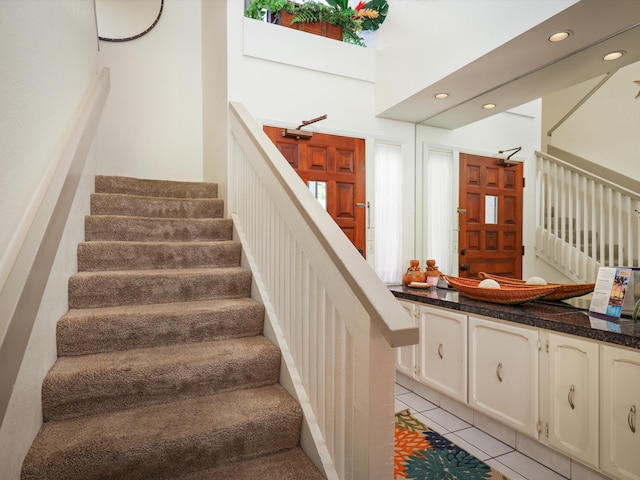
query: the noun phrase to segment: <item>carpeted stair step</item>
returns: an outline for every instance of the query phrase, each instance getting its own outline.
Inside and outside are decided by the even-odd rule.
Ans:
[[[178,477],[172,480],[245,480],[249,479],[272,480],[321,480],[325,478],[301,449],[297,447],[294,448],[242,461],[225,464],[215,468],[193,473]]]
[[[191,182],[164,180],[144,179],[130,177],[97,175],[95,178],[95,193],[113,193],[162,197],[185,198],[217,198],[217,184],[204,182]]]
[[[239,266],[241,255],[241,243],[232,241],[202,242],[86,242],[78,245],[78,271],[101,271],[148,269],[170,269]]]
[[[196,198],[170,198],[154,197],[119,194],[107,194],[97,193],[91,195],[91,215],[117,215],[162,218],[221,218],[224,213],[224,203],[222,199]]]
[[[264,337],[260,335],[252,337],[149,348],[71,357],[59,357],[43,381],[42,397],[44,421],[60,420],[153,404],[162,403],[241,388],[250,388],[274,384],[279,378],[280,350]]]
[[[58,356],[82,355],[121,350],[206,341],[229,338],[238,338],[262,334],[264,319],[264,307],[249,298],[238,298],[191,302],[122,306],[87,309],[71,309],[58,321],[56,335]]]
[[[123,305],[169,303],[187,301],[211,300],[218,298],[234,298],[250,295],[251,281],[251,272],[238,267],[150,270],[100,272],[80,272],[71,276],[69,280],[69,309],[105,307]]]
[[[167,404],[160,404],[98,415],[45,423],[36,437],[23,463],[22,480],[40,480],[147,479],[159,480],[175,478],[188,473],[215,467],[224,463],[280,451],[298,446],[302,417],[301,407],[278,383],[271,386],[231,391],[208,396],[200,396]]]
[[[111,215],[85,216],[85,241],[206,241],[231,240],[233,232],[233,222],[230,218],[168,219]]]

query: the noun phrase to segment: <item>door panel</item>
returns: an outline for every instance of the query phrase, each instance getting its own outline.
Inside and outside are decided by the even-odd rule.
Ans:
[[[305,183],[312,181],[326,182],[327,211],[364,257],[366,249],[366,224],[365,209],[357,208],[356,204],[365,204],[365,159],[364,140],[318,133],[314,133],[310,140],[297,140],[293,138],[286,138],[281,135],[282,128],[265,126],[265,132]]]
[[[459,277],[476,277],[480,271],[518,278],[522,277],[522,200],[523,182],[522,163],[508,167],[496,165],[496,158],[465,154],[460,154],[459,219]]]

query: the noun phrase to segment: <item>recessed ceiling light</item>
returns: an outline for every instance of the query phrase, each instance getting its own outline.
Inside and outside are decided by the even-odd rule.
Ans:
[[[571,31],[562,31],[553,34],[547,39],[551,42],[558,42],[562,41],[566,39],[571,35]]]
[[[496,105],[492,103],[487,103],[482,106],[483,109],[488,110],[492,109],[496,107]]]
[[[443,99],[448,98],[449,94],[447,93],[441,92],[443,93],[438,93],[433,96],[437,99]]]
[[[603,60],[608,61],[619,59],[621,57],[627,52],[621,50],[619,51],[615,51],[608,53],[607,54],[603,56]]]

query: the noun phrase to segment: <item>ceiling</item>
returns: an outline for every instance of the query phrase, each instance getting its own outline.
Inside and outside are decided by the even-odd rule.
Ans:
[[[582,0],[547,20],[381,113],[382,117],[449,129],[454,129],[521,105],[549,94],[640,61],[640,0]],[[552,33],[569,30],[570,37],[561,42],[553,43],[547,39]],[[626,52],[619,60],[602,61],[604,54],[621,49]],[[449,97],[442,100],[435,99],[434,95],[440,92],[449,92]],[[482,106],[488,103],[496,104],[495,108],[486,111]]]

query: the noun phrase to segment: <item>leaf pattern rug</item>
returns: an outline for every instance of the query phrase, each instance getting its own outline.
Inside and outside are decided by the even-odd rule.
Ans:
[[[504,475],[457,446],[450,441],[431,429],[411,415],[409,409],[395,413],[395,442],[394,465],[394,479],[435,480],[509,480]]]

